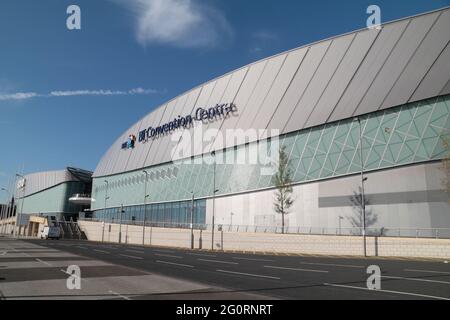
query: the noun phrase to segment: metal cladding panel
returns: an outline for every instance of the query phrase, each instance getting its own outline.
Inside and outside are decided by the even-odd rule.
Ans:
[[[284,133],[295,131],[304,128],[308,118],[319,100],[331,79],[341,62],[350,45],[355,37],[355,33],[333,40],[329,48],[308,87],[294,110],[290,119],[284,129]],[[324,122],[325,122],[328,116],[322,113],[321,116]]]
[[[130,156],[134,150],[124,149],[121,148],[121,143],[124,143],[128,138],[131,133],[137,137],[138,137],[138,132],[141,126],[142,122],[142,120],[141,120],[132,127],[124,134],[124,137],[121,142],[116,147],[119,151],[115,165],[113,171],[113,173],[119,173],[125,171],[129,160]],[[136,140],[136,146],[138,142]]]
[[[213,131],[214,125],[216,122],[221,121],[221,118],[217,118],[212,121],[208,120],[202,121],[202,128],[205,139],[210,141],[194,141],[194,146],[193,155],[195,156],[203,154],[203,152],[208,152],[210,148],[209,147],[214,141],[216,137],[215,135],[211,136],[216,131]],[[231,79],[231,74],[226,76],[219,79],[214,89],[206,106],[206,108],[211,108],[223,102],[222,99]],[[230,101],[222,103],[227,103],[232,102]],[[211,129],[211,131],[207,130]]]
[[[152,160],[151,158],[151,163],[159,163],[164,162],[163,156],[164,156],[165,149],[170,142],[172,137],[172,133],[169,133],[162,136],[155,140],[154,144],[157,149],[157,153],[154,153]],[[168,122],[172,121],[178,117],[183,109],[187,99],[187,95],[181,96],[177,99],[172,101],[168,106],[168,114],[170,113]]]
[[[447,44],[446,48],[443,51],[426,76],[423,80],[414,94],[411,99],[411,102],[416,101],[435,96],[439,94],[443,94],[447,92],[442,92],[442,90],[447,84],[449,80],[450,76],[450,44]]]
[[[441,92],[440,94],[445,95],[445,94],[449,94],[450,92],[450,80]]]
[[[408,24],[410,20],[406,20],[384,26],[381,31],[373,30],[371,32],[379,34],[375,42],[358,70],[352,80],[337,106],[329,118],[330,122],[352,117],[368,89],[371,85],[380,69],[383,65],[400,37]]]
[[[250,127],[257,129],[266,129],[270,121],[278,107],[302,61],[304,59],[307,49],[300,49],[289,53],[277,77],[264,102],[259,109],[259,110]],[[258,137],[260,138],[266,135],[261,131]]]
[[[334,75],[328,85],[319,101],[315,107],[306,124],[306,127],[311,127],[325,123],[339,101],[365,57],[379,33],[372,30],[367,30],[357,34],[351,45]]]
[[[450,40],[450,11],[448,11],[443,13],[427,35],[420,46],[417,50],[406,68],[382,105],[382,109],[407,103],[423,78],[437,59],[446,45]]]
[[[129,160],[126,169],[127,171],[139,168],[143,153],[147,154],[149,143],[151,142],[141,142],[137,141],[134,149],[128,151],[131,152]],[[159,123],[161,117],[157,115],[160,112],[161,108],[156,109],[143,118],[141,125],[139,129],[136,133],[139,134],[140,131],[146,129],[150,126],[154,125],[155,123]]]
[[[315,45],[311,46],[305,56],[295,77],[282,100],[278,108],[278,112],[276,112],[268,126],[268,129],[277,129],[281,131],[281,133],[293,112],[296,106],[309,84],[317,68],[329,47],[332,41],[325,41],[327,42],[322,42]]]
[[[231,78],[229,83],[219,103],[228,103],[235,102],[236,97],[249,69],[248,66],[244,68],[240,69],[231,74]],[[221,130],[223,123],[229,121],[233,115],[229,115],[226,119],[219,119],[214,122],[209,124],[208,129],[214,129],[219,130],[218,135],[215,139],[211,147],[208,151],[224,149],[223,140],[221,136],[225,136],[225,132]],[[219,137],[219,139],[216,138]]]
[[[264,128],[260,128],[252,127],[252,123],[255,118],[260,111],[261,113],[261,107],[270,91],[286,59],[287,54],[283,54],[275,57],[269,60],[251,97],[248,103],[243,111],[239,120],[234,129],[241,129],[245,130],[250,129],[266,129]],[[257,135],[253,138],[257,139]],[[250,140],[249,142],[254,142]]]
[[[184,108],[184,112],[187,116],[187,114],[192,114],[197,103],[201,93],[202,93],[203,89],[204,88],[200,87],[190,92],[186,103]],[[180,138],[178,142],[174,147],[169,149],[168,155],[172,158],[172,153],[177,154],[180,144]]]
[[[20,197],[27,196],[55,186],[62,183],[71,181],[75,181],[71,174],[66,170],[62,170],[58,171],[54,171],[34,173],[25,175],[26,182],[25,189],[25,194],[23,194],[23,190],[16,189],[16,197],[22,198]]]
[[[114,171],[115,165],[119,158],[121,153],[124,150],[121,150],[121,144],[126,141],[130,133],[131,132],[127,130],[119,137],[111,147],[112,151],[110,157],[111,155],[111,159],[108,162],[106,166],[106,171],[108,174],[112,174],[116,171]],[[132,126],[134,127],[136,124]]]
[[[110,156],[112,152],[112,148],[110,147],[107,151],[102,157],[100,161],[97,165],[94,172],[99,176],[101,176],[107,174],[106,170],[106,166],[107,162],[112,158]]]
[[[142,142],[137,144],[137,146],[134,151],[136,156],[133,159],[133,161],[129,161],[127,169],[130,170],[141,168],[143,167],[149,151],[151,146],[154,141],[150,139],[146,142]],[[146,128],[158,126],[161,122],[161,120],[167,106],[165,105],[155,110],[146,117],[143,121],[141,127]]]
[[[425,36],[432,26],[439,14],[435,14],[423,16],[410,20],[410,23],[384,64],[373,83],[370,87],[357,109],[356,115],[365,114],[379,109],[389,92],[392,88]]]
[[[174,132],[169,135],[162,138],[165,139],[162,144],[160,148],[159,156],[155,161],[165,162],[169,161],[171,156],[171,150],[177,146],[178,140],[174,142]],[[188,92],[179,99],[175,108],[173,115],[174,119],[180,116],[184,117],[192,112],[192,106],[188,106],[187,104],[190,92]],[[182,129],[177,129],[176,133],[177,132]]]
[[[234,102],[237,107],[237,112],[235,117],[231,117],[222,122],[221,132],[226,135],[226,130],[230,129],[234,129],[239,120],[242,115],[259,80],[262,74],[267,63],[267,60],[256,63],[249,67],[248,72],[239,90]],[[233,145],[232,141],[226,141],[226,148]]]
[[[156,138],[151,145],[147,157],[145,164],[145,167],[150,166],[156,163],[156,159],[161,151],[161,145],[162,141],[166,140],[170,135],[170,133],[166,133]],[[165,124],[173,120],[173,116],[178,99],[174,99],[167,104],[166,110],[162,118],[160,125]]]

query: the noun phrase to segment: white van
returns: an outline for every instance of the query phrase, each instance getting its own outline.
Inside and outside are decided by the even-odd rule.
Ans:
[[[41,236],[40,234],[41,239],[54,239],[58,240],[60,237],[60,228],[58,227],[52,227],[46,226],[41,232]]]

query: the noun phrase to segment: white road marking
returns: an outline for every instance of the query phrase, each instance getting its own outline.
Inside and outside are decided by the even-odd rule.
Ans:
[[[2,251],[4,252],[0,252],[0,256],[3,256],[7,254],[7,251]]]
[[[410,278],[405,277],[387,276],[381,276],[382,278],[386,278],[402,280],[414,281],[425,282],[435,283],[446,284],[450,284],[450,282],[435,280],[426,279]]]
[[[166,257],[179,259],[183,259],[182,258],[181,256],[177,256],[164,254],[155,254],[155,256]]]
[[[144,251],[130,250],[124,250],[128,252],[135,253],[144,254]]]
[[[240,275],[255,277],[261,278],[265,278],[279,280],[282,278],[269,276],[253,274],[245,273],[236,272],[223,270],[215,270],[218,272],[233,274]]]
[[[316,263],[300,262],[300,264],[306,265],[310,265],[327,266],[345,267],[348,268],[367,268],[364,266],[358,265],[354,265],[338,264],[334,264],[320,263]]]
[[[118,254],[121,256],[134,259],[142,260],[145,258],[133,256],[121,254]]]
[[[254,261],[267,262],[272,262],[275,260],[261,259],[251,258],[247,258],[233,257],[233,259],[240,260]]]
[[[289,270],[296,271],[307,272],[324,273],[329,273],[329,271],[323,270],[315,270],[309,269],[291,268],[286,267],[270,266],[264,266],[264,268],[278,269],[283,270]]]
[[[88,250],[88,248],[79,246],[76,246],[76,247],[81,249]]]
[[[450,272],[435,271],[425,270],[409,269],[404,269],[404,271],[411,272],[420,272],[427,273],[444,274],[449,274],[450,276]]]
[[[450,300],[450,299],[444,297],[440,297],[427,295],[418,294],[406,292],[387,290],[374,290],[362,287],[349,286],[345,285],[340,285],[324,283],[325,286],[338,287],[352,289],[362,290],[376,292],[380,292],[397,294],[402,295],[414,296],[418,297],[435,299],[440,300]]]
[[[92,250],[98,252],[103,253],[110,254],[110,252],[102,250],[96,249],[94,249]]]
[[[234,262],[220,261],[216,260],[202,259],[198,259],[196,260],[207,262],[217,263],[221,264],[225,264],[238,265],[238,263]]]
[[[213,258],[217,256],[215,255],[201,254],[191,253],[187,253],[187,255],[197,256],[208,257],[213,257]]]
[[[109,293],[117,296],[124,299],[125,300],[133,300],[125,296],[118,293],[114,292],[110,290]]]
[[[183,264],[179,264],[170,262],[157,260],[156,262],[159,263],[172,265],[186,267],[190,268],[194,268],[194,266],[190,265]]]
[[[165,250],[151,250],[155,252],[166,253],[173,254],[174,252],[173,251]]]
[[[36,261],[37,261],[48,266],[53,266],[51,264],[42,260],[37,258]]]

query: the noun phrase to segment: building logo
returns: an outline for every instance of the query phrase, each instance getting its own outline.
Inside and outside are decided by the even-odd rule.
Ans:
[[[138,139],[139,143],[144,143],[151,139],[156,139],[164,135],[169,134],[180,128],[188,129],[192,127],[195,121],[200,122],[212,122],[218,119],[224,119],[237,112],[237,106],[233,103],[228,103],[224,104],[218,104],[214,107],[208,109],[199,107],[193,115],[181,116],[167,123],[160,125],[155,128],[151,126],[139,132],[139,137]],[[134,149],[136,138],[133,134],[129,136],[133,138],[122,144],[122,149]]]
[[[134,149],[136,140],[136,136],[132,134],[128,137],[127,141],[122,144],[122,149]]]

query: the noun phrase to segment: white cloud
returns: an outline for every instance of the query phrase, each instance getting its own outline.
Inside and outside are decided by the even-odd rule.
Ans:
[[[18,92],[16,93],[0,93],[0,101],[5,100],[25,100],[33,98],[39,96],[37,93],[31,92]]]
[[[147,95],[156,94],[160,91],[153,89],[145,89],[140,87],[138,88],[134,88],[127,91],[113,90],[79,90],[57,91],[52,91],[47,94],[40,94],[33,92],[23,93],[19,92],[15,93],[0,93],[0,101],[11,100],[26,100],[38,97],[58,97],[81,96],[106,96],[129,95]]]
[[[153,43],[158,43],[167,44],[178,47],[211,47],[228,39],[231,35],[231,29],[228,22],[222,13],[206,4],[207,1],[191,0],[115,0],[133,12],[136,20],[136,37],[140,44],[145,45]]]

